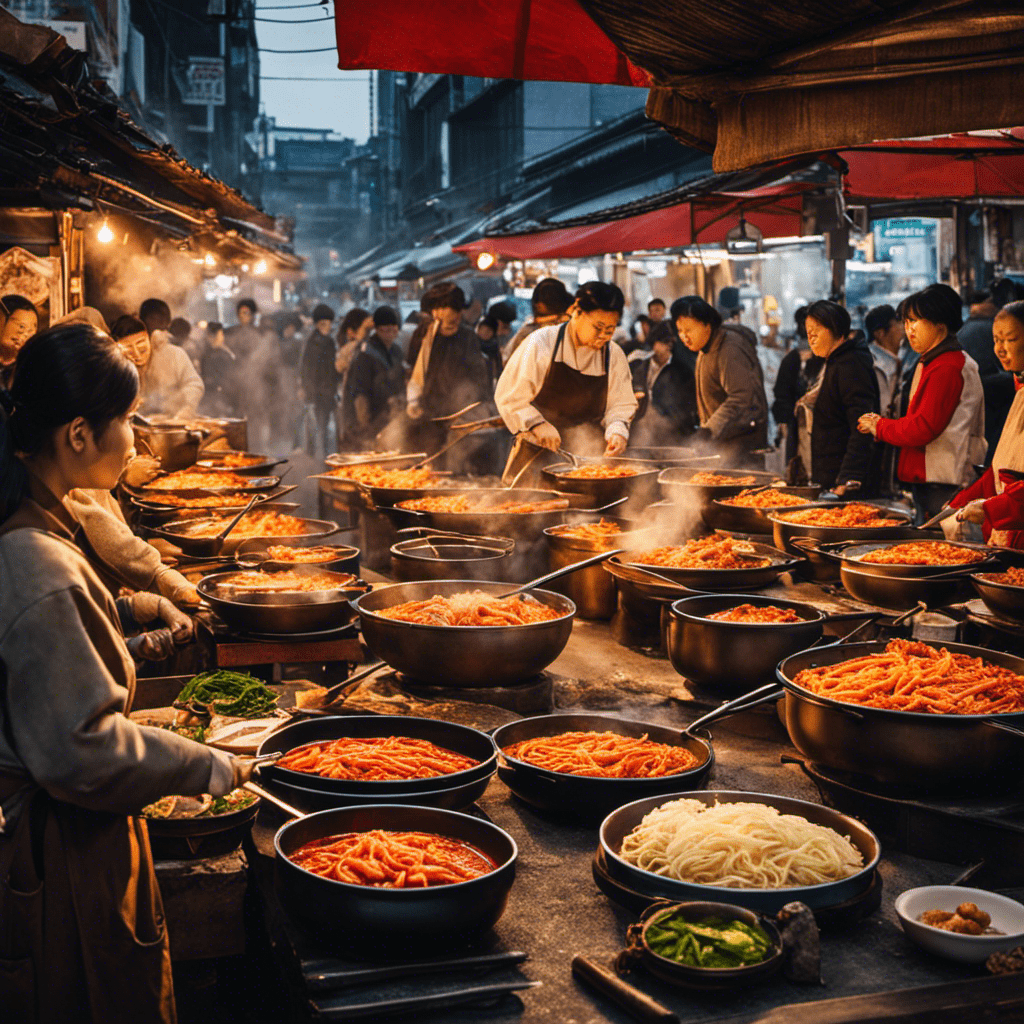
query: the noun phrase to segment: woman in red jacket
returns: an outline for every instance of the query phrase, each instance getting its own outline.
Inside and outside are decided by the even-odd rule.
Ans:
[[[935,284],[906,298],[901,308],[906,335],[911,346],[920,356],[912,382],[907,414],[895,420],[872,413],[860,417],[857,429],[899,449],[897,477],[912,488],[920,522],[935,514],[974,477],[972,466],[983,461],[987,449],[984,437],[984,397],[977,364],[960,346],[955,335],[962,325],[962,305],[959,295],[947,285]]]
[[[950,505],[960,510],[956,520],[981,525],[986,542],[993,545],[1024,548],[1024,302],[1009,303],[997,315],[993,324],[993,336],[996,355],[1005,370],[1013,372],[1016,378],[1017,394],[1009,412],[990,467],[978,481],[955,496]]]

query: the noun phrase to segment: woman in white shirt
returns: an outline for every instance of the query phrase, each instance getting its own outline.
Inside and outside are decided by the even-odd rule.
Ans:
[[[506,426],[516,439],[505,472],[506,483],[514,479],[526,487],[537,480],[541,467],[557,459],[551,454],[564,447],[578,454],[591,454],[602,445],[606,456],[620,455],[628,444],[630,424],[637,410],[628,361],[621,347],[609,344],[620,321],[624,305],[623,292],[613,284],[592,281],[579,288],[567,323],[540,328],[529,336],[511,357],[496,386],[495,401]]]

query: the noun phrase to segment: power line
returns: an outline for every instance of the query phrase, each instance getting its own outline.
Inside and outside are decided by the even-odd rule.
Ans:
[[[331,47],[312,49],[282,50],[278,49],[271,49],[260,47],[258,51],[262,53],[283,54],[297,54],[314,53],[333,52],[337,49],[336,45]]]
[[[363,76],[355,76],[347,78],[335,77],[309,77],[287,76],[278,76],[260,75],[260,80],[293,81],[330,82],[365,82],[369,79]]]

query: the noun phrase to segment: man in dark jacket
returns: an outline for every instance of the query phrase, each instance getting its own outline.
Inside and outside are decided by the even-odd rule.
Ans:
[[[376,435],[404,405],[405,380],[401,349],[396,340],[400,329],[399,315],[391,307],[382,306],[373,312],[374,331],[364,342],[352,361],[346,380],[343,398],[343,419],[346,426],[346,442],[356,449],[371,446]]]
[[[651,352],[631,361],[634,391],[645,396],[647,401],[643,416],[636,421],[632,436],[635,443],[646,443],[652,445],[675,445],[698,427],[694,373],[692,368],[679,362],[674,356],[675,336],[670,323],[662,321],[652,328],[649,337]]]
[[[1009,408],[1015,396],[1015,388],[1012,374],[1004,371],[995,355],[992,329],[993,321],[998,309],[985,291],[973,296],[968,319],[957,334],[957,340],[961,346],[977,363],[984,394],[985,418],[985,435],[988,446],[986,465],[990,463],[1004,425]]]
[[[335,367],[335,343],[331,333],[335,313],[328,305],[320,304],[313,310],[314,329],[305,344],[300,359],[299,373],[300,381],[300,397],[312,411],[316,425],[316,436],[322,446],[322,453],[325,457],[329,450],[329,422],[336,403],[336,395],[339,377]],[[315,456],[317,444],[311,436],[307,442],[310,456]]]

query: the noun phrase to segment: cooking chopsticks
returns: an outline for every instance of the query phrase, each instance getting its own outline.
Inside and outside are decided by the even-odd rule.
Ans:
[[[395,979],[459,971],[482,973],[506,967],[515,967],[529,959],[529,954],[521,951],[510,951],[497,953],[418,963],[407,963],[376,967],[347,968],[332,960],[316,961],[304,965],[304,975],[308,989],[314,992],[327,991]]]

